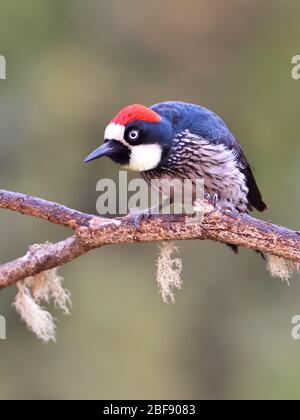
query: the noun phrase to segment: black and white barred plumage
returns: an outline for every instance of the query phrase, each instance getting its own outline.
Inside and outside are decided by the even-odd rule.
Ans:
[[[266,206],[262,199],[250,166],[242,151],[241,146],[231,133],[225,124],[217,115],[206,109],[195,105],[169,102],[156,105],[152,108],[161,115],[165,115],[173,125],[174,136],[168,151],[158,167],[152,170],[143,172],[143,176],[149,181],[154,178],[169,178],[190,179],[203,178],[206,193],[217,196],[224,202],[243,212],[250,210],[254,207],[260,211],[266,210]]]

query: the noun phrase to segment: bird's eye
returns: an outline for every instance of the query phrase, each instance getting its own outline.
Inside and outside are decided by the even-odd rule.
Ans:
[[[139,136],[139,130],[135,129],[134,129],[130,131],[128,135],[128,138],[133,141],[137,140]]]

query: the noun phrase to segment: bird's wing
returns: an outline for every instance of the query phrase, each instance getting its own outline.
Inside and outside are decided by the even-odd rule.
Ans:
[[[258,211],[265,211],[268,209],[267,206],[263,200],[260,191],[258,187],[251,167],[240,146],[237,141],[239,151],[238,160],[241,170],[245,174],[247,186],[249,190],[248,195],[249,206],[249,210],[252,210],[251,206],[255,207]]]
[[[247,186],[249,190],[248,194],[249,210],[253,207],[260,211],[264,211],[267,210],[267,206],[263,201],[262,196],[258,187],[251,167],[242,149],[240,144],[230,131],[222,119],[215,114],[208,110],[204,109],[202,112],[202,118],[195,122],[191,130],[196,134],[204,138],[209,142],[216,144],[223,144],[228,149],[232,150],[236,158],[237,164],[242,173],[245,175]]]
[[[200,137],[213,144],[222,144],[228,149],[233,151],[239,168],[246,178],[247,186],[249,190],[248,197],[250,211],[254,207],[261,212],[268,209],[263,200],[255,179],[250,165],[238,141],[233,135],[223,120],[213,112],[206,108],[197,105],[178,102],[164,102],[151,107],[161,115],[170,120],[174,127],[175,132],[180,132],[188,129],[190,133]]]

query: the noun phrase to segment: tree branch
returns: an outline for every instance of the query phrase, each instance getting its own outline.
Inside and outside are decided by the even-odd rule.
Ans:
[[[131,216],[112,219],[100,217],[74,210],[61,205],[23,194],[0,190],[0,208],[16,211],[25,215],[36,217],[71,228],[76,234],[63,241],[53,244],[37,245],[30,247],[26,255],[13,261],[0,266],[0,288],[4,288],[25,278],[64,264],[71,261],[93,249],[106,245],[140,242],[196,239],[201,240],[208,239],[254,249],[265,252],[296,262],[300,262],[300,233],[263,221],[254,218],[246,214],[241,214],[234,210],[219,206],[215,207],[208,201],[204,201],[204,216],[201,223],[185,223],[185,216],[171,216],[153,215],[146,221],[142,221],[139,231],[135,226]]]

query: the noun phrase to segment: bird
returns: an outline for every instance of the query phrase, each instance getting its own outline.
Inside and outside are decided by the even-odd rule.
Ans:
[[[204,179],[204,187],[205,195],[242,213],[246,213],[255,209],[262,212],[267,210],[267,206],[263,200],[252,170],[239,142],[222,119],[217,114],[205,107],[190,103],[174,101],[166,101],[148,107],[140,104],[133,104],[125,107],[110,121],[105,130],[103,144],[88,155],[84,162],[89,162],[105,155],[125,169],[139,172],[146,181],[150,183],[154,179]],[[229,245],[236,254],[238,249],[236,245]]]

